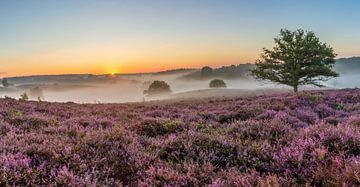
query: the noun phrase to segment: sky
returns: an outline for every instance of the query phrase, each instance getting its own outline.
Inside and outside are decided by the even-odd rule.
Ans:
[[[254,62],[259,56],[263,47],[269,48],[273,47],[273,38],[277,36],[281,28],[311,30],[324,42],[332,46],[339,57],[360,56],[360,15],[359,11],[360,1],[356,0],[261,0],[204,0],[198,1],[180,0],[50,0],[0,0],[0,77],[47,74],[94,73],[92,74],[149,72],[180,68],[195,68],[207,65],[215,67],[224,65]]]

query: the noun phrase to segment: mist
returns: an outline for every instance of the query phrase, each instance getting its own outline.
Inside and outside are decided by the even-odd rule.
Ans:
[[[208,90],[210,80],[188,80],[178,79],[186,73],[174,73],[167,75],[154,75],[150,74],[146,75],[121,75],[115,76],[107,75],[105,79],[101,81],[88,80],[84,80],[80,77],[77,79],[69,78],[69,80],[65,79],[55,80],[50,80],[46,77],[38,78],[35,81],[33,78],[13,79],[9,79],[9,82],[14,85],[7,88],[2,87],[0,90],[0,97],[5,97],[5,96],[19,99],[21,94],[25,93],[29,94],[31,88],[39,87],[43,93],[41,100],[53,102],[65,102],[88,103],[112,103],[135,102],[172,98],[176,98],[178,96],[183,96],[190,93],[194,96],[198,90]],[[173,94],[166,96],[153,98],[144,96],[143,92],[153,80],[161,80],[167,82],[170,86]],[[231,80],[225,80],[227,86],[227,90],[235,91],[239,89],[251,89],[253,90],[262,88],[273,87],[250,79],[233,79]],[[30,100],[38,100],[38,97],[29,97]],[[217,89],[219,93],[223,89]]]
[[[5,87],[0,87],[0,97],[10,97],[19,99],[21,94],[26,93],[29,95],[29,100],[39,100],[53,102],[99,103],[116,103],[139,102],[163,99],[216,97],[220,97],[246,95],[256,95],[277,92],[288,92],[292,89],[286,86],[262,82],[254,79],[245,72],[249,70],[249,65],[240,65],[238,66],[229,66],[234,73],[234,68],[242,72],[235,74],[240,76],[230,76],[228,67],[223,67],[218,69],[214,69],[214,76],[208,77],[201,77],[197,76],[201,70],[179,70],[156,73],[139,74],[109,75],[91,75],[87,74],[81,75],[61,75],[39,76],[21,77],[7,78],[11,86]],[[331,79],[323,83],[326,89],[355,88],[360,86],[360,82],[355,80],[360,80],[360,75],[353,71],[341,71],[339,77]],[[162,80],[169,84],[172,92],[172,94],[156,97],[148,97],[144,95],[144,92],[154,80]],[[216,77],[225,81],[227,87],[220,89],[209,89],[209,82]],[[39,88],[43,93],[32,93],[34,88]],[[320,89],[310,86],[306,86],[301,89]]]

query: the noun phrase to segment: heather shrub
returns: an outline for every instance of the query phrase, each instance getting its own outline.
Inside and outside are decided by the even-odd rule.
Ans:
[[[112,129],[114,130],[92,133],[83,138],[83,141],[76,148],[80,158],[84,161],[84,166],[89,167],[87,171],[91,171],[92,167],[96,169],[93,177],[98,180],[103,181],[110,181],[114,184],[119,183],[126,185],[134,184],[134,182],[138,180],[143,169],[147,164],[147,157],[141,153],[140,148],[130,137],[133,135],[127,135],[124,129]]]
[[[261,141],[257,142],[245,142],[241,143],[239,150],[236,166],[240,171],[246,171],[250,169],[263,173],[270,171],[270,163],[273,162],[272,154],[271,153],[275,151],[274,147],[270,145],[267,141]]]
[[[360,116],[356,115],[352,116],[348,119],[347,124],[357,127],[360,127]]]
[[[339,119],[340,120],[339,118],[330,116],[331,117],[328,117],[323,120],[324,122],[335,126],[339,124],[340,123]]]
[[[40,184],[45,185],[47,180],[49,183],[50,181],[45,179],[45,174],[40,167],[36,168],[30,166],[30,159],[25,155],[21,153],[15,154],[6,154],[0,155],[0,186],[24,186]],[[40,178],[44,177],[44,179]]]
[[[143,135],[151,137],[161,136],[166,135],[171,133],[175,133],[178,129],[179,131],[179,125],[176,121],[168,120],[150,119],[143,122],[142,122],[139,128],[140,134]]]
[[[293,114],[295,116],[301,121],[307,123],[305,124],[311,125],[316,124],[314,123],[318,121],[318,116],[315,112],[314,113],[310,107],[299,108],[294,111]]]
[[[190,156],[189,146],[188,148],[186,144],[187,143],[180,141],[182,140],[174,140],[161,147],[158,153],[158,157],[163,160],[170,162],[179,163],[186,160],[187,159],[191,159]]]
[[[320,118],[322,119],[330,116],[335,114],[336,112],[330,107],[326,104],[322,103],[322,104],[317,105],[315,109],[314,109],[317,113],[319,117]]]
[[[334,157],[326,163],[321,165],[317,168],[316,169],[313,176],[314,180],[312,183],[315,186],[344,186],[344,184],[346,184],[350,186],[359,186],[360,184],[360,177],[359,179],[360,173],[360,168],[358,159],[350,160],[344,160],[343,158],[339,157]]]
[[[237,186],[240,187],[257,186],[261,187],[270,186],[290,186],[295,184],[290,180],[285,180],[275,175],[271,175],[263,176],[257,172],[253,170],[246,172],[241,173],[235,170],[230,170],[228,171],[219,173],[218,178],[214,179],[210,185],[208,186],[215,187]]]
[[[320,103],[322,98],[322,96],[314,93],[309,93],[303,92],[303,93],[299,95],[301,99],[304,99],[308,101],[311,105],[315,105]]]
[[[199,134],[193,134],[190,138],[186,137],[182,137],[164,146],[159,152],[159,157],[164,160],[172,162],[177,163],[184,161],[193,161],[199,163],[209,162],[213,165],[218,168],[222,168],[231,167],[236,165],[236,161],[238,154],[238,148],[235,144],[228,142],[212,138],[207,135]]]
[[[228,114],[224,114],[220,115],[218,121],[223,124],[224,123],[229,123],[235,121],[244,121],[254,117],[257,115],[258,111],[248,109],[250,110],[242,110],[235,112],[233,112]]]
[[[209,99],[194,101],[169,101],[128,104],[86,104],[19,101],[12,99],[0,99],[0,186],[359,186],[360,130],[359,88],[348,90],[320,91],[303,92],[298,94],[277,94],[243,98]],[[343,107],[335,107],[338,102]]]
[[[198,123],[200,124],[196,124],[195,127],[195,131],[205,133],[211,133],[215,131],[216,131],[216,127],[214,125],[208,124]]]
[[[105,119],[101,119],[95,118],[95,119],[77,118],[71,118],[67,120],[66,119],[65,123],[70,125],[74,124],[78,124],[80,126],[85,128],[96,129],[107,129],[113,127],[114,125],[112,121]]]
[[[311,182],[312,178],[312,174],[313,170],[317,167],[318,163],[320,163],[325,159],[326,149],[320,146],[317,146],[315,141],[311,139],[299,140],[301,139],[297,139],[293,141],[287,146],[282,148],[278,151],[273,153],[274,164],[272,165],[273,169],[276,173],[280,173],[284,176],[288,176],[296,180],[296,183],[301,184],[305,184]]]
[[[228,129],[228,133],[231,137],[242,140],[247,141],[267,141],[272,144],[285,144],[295,135],[290,125],[284,122],[277,120],[267,120],[261,121],[247,120],[249,121],[234,122]]]
[[[283,123],[290,124],[292,128],[298,129],[303,128],[308,126],[310,124],[306,124],[308,123],[302,121],[296,117],[288,113],[281,111],[276,113],[273,119],[274,121],[278,121],[279,123]]]
[[[150,167],[146,172],[146,179],[142,181],[139,182],[139,186],[145,186],[143,187],[152,186],[189,186],[188,183],[187,177],[176,171],[168,167],[164,167],[159,166],[161,167]]]
[[[6,117],[10,118],[13,117],[20,117],[24,114],[20,111],[16,110],[7,110],[9,111],[5,111],[3,116]]]
[[[191,146],[190,148],[192,152],[192,158],[200,162],[204,161],[209,162],[218,168],[222,168],[235,166],[236,161],[238,154],[238,147],[234,144],[233,143],[222,140],[214,139],[210,137],[200,135],[191,140]],[[204,158],[195,158],[197,157],[203,155],[204,153]]]
[[[0,137],[3,136],[5,136],[10,130],[10,129],[9,125],[4,123],[0,121]]]
[[[54,184],[56,184],[58,186],[86,186],[86,181],[83,179],[77,176],[70,170],[65,166],[64,166],[54,173],[53,171],[54,179]]]
[[[46,127],[51,124],[56,123],[54,120],[51,120],[41,116],[31,115],[16,115],[18,116],[7,118],[5,118],[6,121],[11,125],[12,125],[20,130],[22,130],[26,132],[28,132],[32,130],[37,130]]]
[[[355,132],[347,132],[342,130],[340,131],[334,131],[326,132],[326,133],[322,140],[323,144],[328,150],[330,152],[340,154],[344,153],[345,155],[352,156],[359,156],[360,154],[360,142],[359,131]]]
[[[332,106],[337,110],[343,110],[345,107],[346,106],[340,103],[336,103]]]

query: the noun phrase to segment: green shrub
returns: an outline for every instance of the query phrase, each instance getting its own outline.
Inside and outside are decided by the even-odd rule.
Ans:
[[[140,127],[140,134],[150,137],[162,136],[165,135],[169,134],[174,133],[179,129],[178,127],[178,123],[174,121],[168,120],[158,120],[155,119],[151,120],[147,120],[142,123]]]

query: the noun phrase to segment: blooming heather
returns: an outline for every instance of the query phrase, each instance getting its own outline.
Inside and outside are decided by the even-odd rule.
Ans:
[[[195,101],[160,101],[145,103],[121,104],[86,104],[19,101],[9,98],[0,100],[0,185],[21,186],[53,185],[58,186],[240,186],[360,186],[360,89],[347,89],[345,90],[311,91],[294,94],[279,94],[242,98],[206,99]]]

